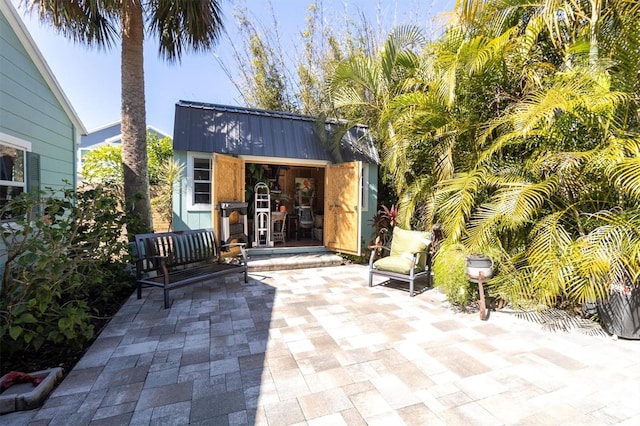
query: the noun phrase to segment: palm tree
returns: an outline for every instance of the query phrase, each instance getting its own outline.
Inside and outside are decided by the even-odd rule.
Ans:
[[[428,221],[441,221],[451,242],[463,242],[471,251],[482,251],[490,245],[502,248],[500,276],[492,282],[493,290],[513,303],[581,303],[605,297],[610,288],[634,282],[639,275],[640,229],[638,196],[640,192],[639,97],[640,50],[635,24],[640,18],[640,2],[628,0],[602,1],[458,1],[458,22],[422,51],[409,74],[398,63],[389,75],[400,75],[384,96],[361,100],[360,111],[374,111],[379,128],[395,131],[385,140],[385,165],[397,181],[406,224],[413,209],[427,202],[422,212]],[[372,62],[373,71],[361,65],[362,76],[382,76],[382,65]],[[351,80],[352,89],[360,82]]]
[[[524,46],[528,52],[538,52],[546,61],[533,65],[531,61],[521,62],[524,89],[500,114],[482,124],[485,130],[478,139],[481,150],[475,164],[438,185],[433,210],[443,221],[452,238],[462,240],[470,249],[480,250],[489,245],[504,247],[503,272],[491,285],[494,291],[515,303],[535,303],[552,306],[560,302],[581,303],[606,298],[610,289],[635,283],[639,274],[640,232],[638,218],[640,177],[638,117],[638,76],[640,60],[638,37],[633,29],[640,16],[640,5],[636,2],[621,0],[602,5],[597,2],[546,2],[542,5],[525,5],[503,10],[504,14],[496,19],[506,22],[508,16],[518,16],[521,30],[505,52],[506,64],[518,57]]]
[[[140,221],[133,229],[127,229],[130,235],[140,230],[152,230],[146,143],[146,120],[143,57],[143,46],[145,28],[159,39],[159,55],[168,61],[179,61],[185,49],[191,48],[195,51],[210,49],[217,40],[222,30],[221,12],[218,0],[192,0],[188,1],[158,0],[145,1],[139,0],[29,0],[25,3],[30,11],[38,11],[41,21],[51,23],[56,30],[73,40],[92,46],[110,48],[118,38],[118,25],[120,26],[121,50],[122,145],[124,172],[124,191],[127,212]]]
[[[370,52],[366,51],[358,52],[338,63],[328,83],[328,89],[333,106],[340,116],[347,119],[352,123],[360,122],[367,125],[372,133],[382,155],[383,163],[389,165],[382,170],[391,174],[383,177],[383,181],[392,182],[396,191],[405,187],[405,176],[394,166],[398,160],[396,145],[396,131],[392,122],[384,115],[392,99],[403,91],[403,85],[412,79],[419,64],[419,54],[426,43],[426,38],[422,30],[414,25],[403,25],[392,30],[381,48]]]

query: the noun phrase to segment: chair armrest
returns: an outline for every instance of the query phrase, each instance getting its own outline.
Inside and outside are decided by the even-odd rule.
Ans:
[[[420,253],[421,254],[425,254],[428,258],[429,254],[429,250],[422,250],[420,251],[403,253],[402,256],[406,258],[412,262],[412,264],[411,268],[413,269],[417,265]]]
[[[385,250],[389,252],[392,250],[388,247],[380,245],[373,245],[368,247],[371,251],[369,263],[369,267],[372,268],[373,262],[374,262],[376,258],[376,254],[377,254],[379,250]]]

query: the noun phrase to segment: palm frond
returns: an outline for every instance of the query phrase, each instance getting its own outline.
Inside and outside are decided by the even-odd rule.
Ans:
[[[167,61],[179,61],[186,50],[191,49],[196,52],[208,50],[215,44],[221,34],[223,26],[221,2],[217,0],[195,0],[189,1],[155,0],[147,12],[149,16],[149,29],[159,37],[159,55]]]
[[[572,332],[576,331],[591,336],[609,337],[608,335],[602,328],[598,322],[587,319],[577,316],[572,316],[564,310],[553,308],[538,310],[514,310],[513,315],[524,320],[540,324],[544,330],[555,332]]]
[[[55,30],[72,40],[92,46],[103,47],[108,49],[114,46],[120,36],[117,26],[120,10],[120,2],[91,0],[87,1],[75,0],[29,0],[20,3],[31,13],[37,13],[41,21],[51,24]]]
[[[612,175],[616,185],[620,187],[623,191],[633,197],[640,197],[640,157],[635,157],[631,158],[626,158],[619,161],[615,164],[615,169]]]
[[[486,173],[484,170],[479,169],[466,173],[461,173],[450,179],[445,180],[438,183],[435,193],[436,207],[435,214],[436,220],[442,224],[445,232],[453,242],[460,241],[464,233],[465,223],[472,213],[476,203],[476,199],[478,192],[482,187]]]
[[[494,38],[478,37],[476,38],[478,42],[476,46],[474,46],[473,55],[470,59],[468,67],[470,75],[481,73],[487,68],[491,68],[487,65],[493,61],[501,59],[505,49],[512,43],[512,37],[517,33],[517,28],[511,28],[499,36]]]

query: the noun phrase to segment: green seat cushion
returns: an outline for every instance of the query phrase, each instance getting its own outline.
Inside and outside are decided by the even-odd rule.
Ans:
[[[382,271],[393,272],[401,274],[408,275],[410,272],[412,261],[411,257],[399,256],[391,256],[391,255],[380,259],[374,262],[374,268]],[[424,271],[424,267],[421,268],[419,264],[414,268],[414,273],[416,273]]]
[[[431,242],[430,233],[427,231],[420,231],[404,230],[397,226],[393,230],[392,244],[390,250],[390,256],[399,256],[410,260],[413,253],[422,251],[426,251]],[[416,270],[424,271],[426,265],[427,258],[426,253],[422,253],[419,257],[418,264]]]

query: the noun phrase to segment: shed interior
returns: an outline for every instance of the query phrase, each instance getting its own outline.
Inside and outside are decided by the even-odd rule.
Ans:
[[[270,192],[272,219],[278,217],[278,213],[287,213],[287,219],[284,242],[275,242],[274,247],[282,247],[322,245],[322,237],[324,202],[325,167],[273,164],[247,163],[245,172],[246,180],[246,200],[249,205],[249,218],[250,222],[255,218],[254,193],[253,189],[258,182],[264,182],[268,184]],[[272,231],[280,231],[280,223],[274,223]],[[249,226],[249,239],[253,241],[253,227]]]

